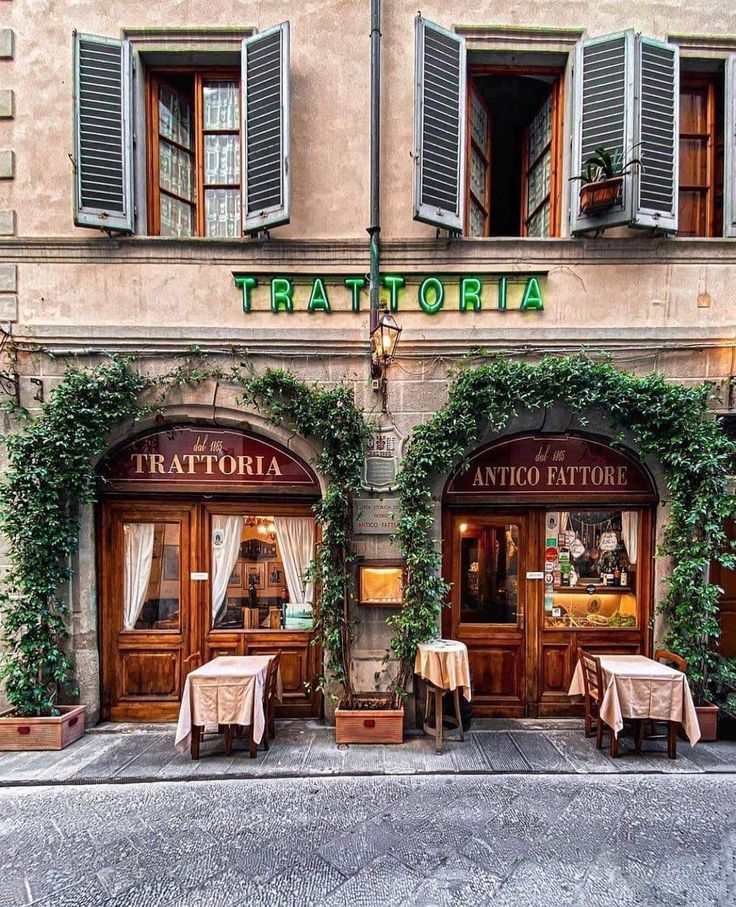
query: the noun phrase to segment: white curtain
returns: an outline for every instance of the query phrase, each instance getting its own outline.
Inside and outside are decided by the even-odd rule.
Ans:
[[[155,523],[125,523],[124,528],[124,627],[128,630],[134,629],[141,612],[145,599],[151,573],[154,537]]]
[[[638,530],[639,514],[635,511],[622,511],[622,538],[631,564],[635,565],[637,561],[638,551]]]
[[[305,581],[305,574],[313,559],[315,536],[314,519],[307,517],[277,517],[275,519],[276,534],[284,569],[291,607],[309,605],[313,604],[314,584],[310,581]]]
[[[243,516],[217,515],[212,515],[212,538],[218,530],[222,533],[223,541],[221,545],[212,547],[212,616],[214,624],[226,600],[228,582],[238,558],[244,520]]]

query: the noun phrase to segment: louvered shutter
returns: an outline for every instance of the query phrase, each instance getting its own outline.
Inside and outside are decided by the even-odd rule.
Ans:
[[[575,65],[574,138],[572,161],[573,175],[580,174],[586,162],[599,146],[610,152],[619,151],[631,158],[634,140],[634,31],[621,32],[578,42]],[[593,229],[629,223],[632,215],[633,179],[628,176],[624,181],[621,202],[604,213],[581,215],[579,194],[581,185],[579,181],[571,181],[571,230],[573,234]]]
[[[414,219],[445,229],[462,232],[465,218],[465,178],[466,164],[465,133],[467,81],[465,39],[417,15],[415,35],[415,148]]]
[[[665,232],[675,232],[677,228],[678,200],[679,118],[679,47],[638,35],[637,40],[636,92],[638,104],[635,138],[636,146],[631,155],[641,160],[641,166],[635,168],[635,196],[633,226],[655,227]]]
[[[736,237],[736,55],[731,55],[726,59],[725,76],[725,101],[724,150],[724,236],[732,238]]]
[[[242,178],[243,232],[250,233],[287,223],[290,216],[289,114],[289,22],[280,25],[244,40],[242,46]]]
[[[74,33],[75,120],[75,157],[76,177],[74,221],[76,225],[102,228],[106,230],[134,232],[133,192],[133,150],[131,118],[132,72],[129,42],[110,38]]]

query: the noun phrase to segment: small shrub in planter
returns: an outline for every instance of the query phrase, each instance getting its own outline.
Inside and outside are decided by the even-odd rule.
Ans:
[[[620,149],[610,152],[601,145],[586,162],[581,173],[571,178],[572,181],[580,181],[582,185],[579,193],[581,214],[590,214],[601,213],[620,203],[623,193],[623,184],[625,175],[642,162],[635,158],[625,162],[623,153]]]

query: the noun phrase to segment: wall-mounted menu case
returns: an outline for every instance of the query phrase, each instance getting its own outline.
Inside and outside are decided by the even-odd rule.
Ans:
[[[359,564],[358,571],[359,605],[369,607],[401,607],[403,600],[403,563],[394,561],[367,561]]]

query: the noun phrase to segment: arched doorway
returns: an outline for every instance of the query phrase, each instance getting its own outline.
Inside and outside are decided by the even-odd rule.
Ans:
[[[451,584],[451,606],[443,611],[443,636],[463,640],[468,646],[473,676],[475,714],[511,717],[570,714],[566,693],[576,661],[576,649],[626,653],[646,653],[650,646],[649,622],[652,610],[652,543],[656,489],[648,472],[634,454],[590,436],[569,434],[524,434],[503,438],[478,450],[446,482],[443,497],[443,568],[446,581]]]
[[[220,654],[264,654],[280,651],[284,698],[280,713],[286,717],[318,717],[322,700],[316,688],[320,654],[312,642],[313,588],[304,577],[316,543],[312,505],[321,493],[317,476],[304,461],[282,445],[250,432],[208,425],[182,424],[156,429],[122,443],[99,465],[103,491],[99,511],[98,553],[100,570],[99,599],[101,635],[102,718],[116,720],[168,720],[176,717],[186,673],[194,667]]]

